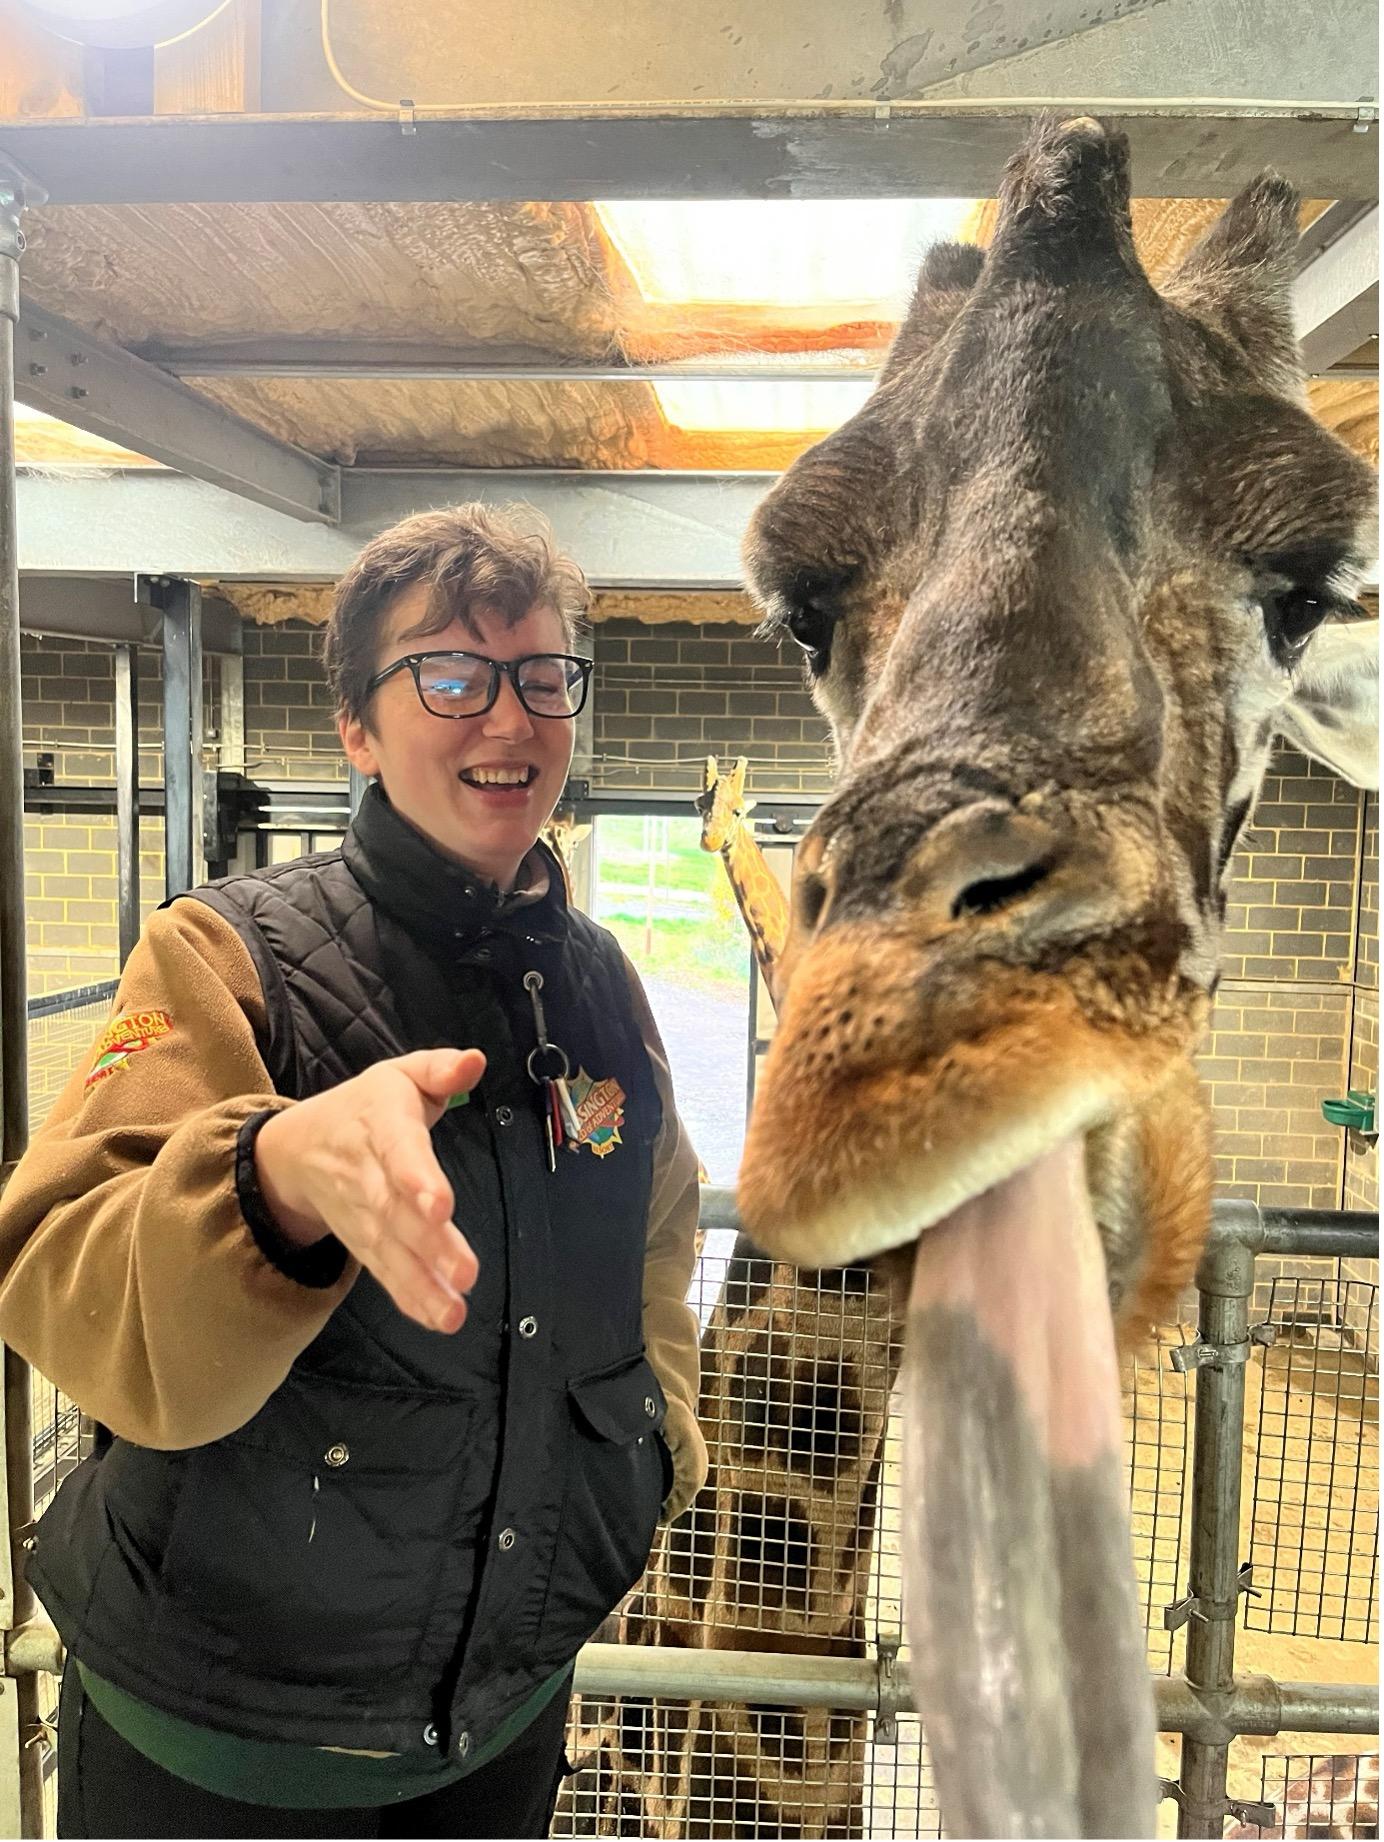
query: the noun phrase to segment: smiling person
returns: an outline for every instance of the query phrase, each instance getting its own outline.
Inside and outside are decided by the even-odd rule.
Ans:
[[[370,543],[339,586],[325,647],[344,751],[372,783],[340,849],[202,887],[157,911],[124,969],[113,1018],[18,1168],[0,1204],[0,1334],[102,1425],[101,1449],[68,1478],[39,1524],[29,1575],[68,1646],[59,1725],[59,1833],[68,1836],[543,1836],[552,1818],[575,1653],[643,1572],[659,1515],[677,1515],[703,1482],[696,1320],[684,1301],[694,1260],[698,1165],[675,1111],[665,1058],[635,974],[610,936],[568,906],[558,862],[537,839],[563,789],[592,665],[575,642],[586,584],[530,515],[466,506],[411,518]]]

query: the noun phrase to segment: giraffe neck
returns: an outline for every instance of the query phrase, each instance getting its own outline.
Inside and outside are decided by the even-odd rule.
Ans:
[[[787,911],[784,896],[755,841],[741,825],[736,825],[720,852],[757,961],[777,1009],[777,973],[787,936]]]

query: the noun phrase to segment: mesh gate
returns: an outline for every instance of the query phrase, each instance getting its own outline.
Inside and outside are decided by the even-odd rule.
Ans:
[[[1378,1390],[1376,1285],[1330,1278],[1279,1277],[1270,1283],[1265,1320],[1277,1334],[1262,1364],[1252,1497],[1253,1515],[1250,1554],[1259,1597],[1249,1601],[1245,1623],[1250,1629],[1369,1642],[1374,1638],[1378,1532]]]
[[[31,1134],[41,1126],[69,1078],[90,1049],[98,1030],[107,1017],[117,985],[112,981],[30,1001],[27,1028],[29,1127]],[[31,1402],[33,1494],[35,1514],[40,1516],[61,1483],[91,1447],[78,1408],[41,1375],[31,1371]],[[56,1833],[55,1744],[58,1695],[58,1679],[44,1675],[39,1682],[39,1713],[44,1725],[44,1834]]]
[[[1228,1838],[1264,1837],[1378,1838],[1379,1831],[1379,1755],[1373,1753],[1334,1755],[1281,1755],[1262,1759],[1260,1801],[1274,1807],[1275,1821],[1264,1825],[1244,1821],[1226,1829]]]

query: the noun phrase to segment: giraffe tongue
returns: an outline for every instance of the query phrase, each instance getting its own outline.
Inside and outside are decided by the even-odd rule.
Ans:
[[[905,1361],[905,1577],[913,1687],[932,1751],[945,1831],[980,1837],[1118,1837],[1154,1835],[1154,1729],[1151,1690],[1131,1559],[1116,1360],[1103,1260],[1085,1186],[1081,1142],[1072,1139],[926,1231],[917,1244]]]

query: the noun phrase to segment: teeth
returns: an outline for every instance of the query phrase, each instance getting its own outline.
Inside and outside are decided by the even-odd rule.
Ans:
[[[528,767],[502,768],[488,768],[482,767],[463,771],[463,777],[478,784],[485,785],[502,785],[509,786],[526,784],[529,777]]]

